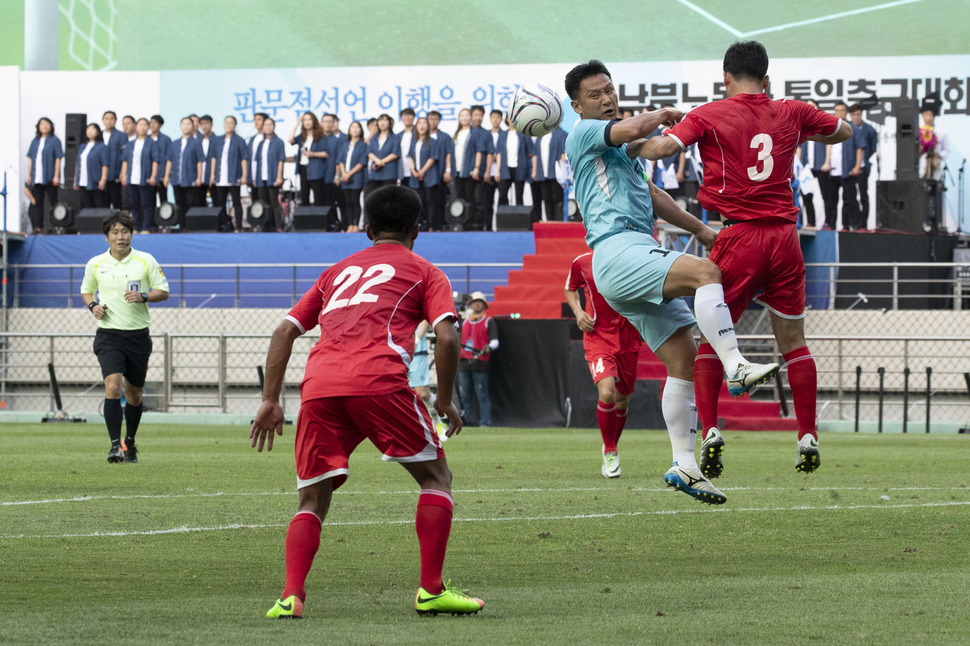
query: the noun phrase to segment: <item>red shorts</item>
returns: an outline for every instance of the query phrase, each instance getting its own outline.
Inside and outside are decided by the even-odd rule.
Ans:
[[[347,480],[349,456],[366,437],[382,452],[384,461],[405,462],[421,462],[444,458],[444,453],[426,407],[410,388],[385,395],[329,397],[303,401],[299,412],[295,445],[296,466],[299,489],[331,478],[335,490]]]
[[[607,377],[614,377],[617,392],[626,395],[634,393],[639,355],[639,350],[626,352],[615,354],[606,354],[586,353],[586,357],[594,383],[598,382]]]
[[[721,230],[709,257],[721,270],[725,301],[729,306],[733,322],[737,322],[743,311],[753,299],[767,307],[771,311],[785,318],[796,319],[804,317],[806,297],[806,272],[797,231],[793,223],[783,223],[776,220],[752,220],[735,223]]]

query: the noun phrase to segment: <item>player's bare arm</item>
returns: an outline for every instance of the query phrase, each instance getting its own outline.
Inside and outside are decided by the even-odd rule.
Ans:
[[[459,411],[453,401],[453,392],[457,377],[460,352],[460,338],[453,319],[447,317],[437,322],[434,328],[436,337],[435,354],[435,360],[438,389],[437,398],[434,405],[438,414],[449,419],[449,427],[445,434],[450,437],[461,432],[462,424]]]
[[[659,188],[651,181],[647,179],[655,215],[666,221],[687,231],[694,235],[706,250],[711,249],[717,236],[716,232],[690,213],[682,209],[666,192]]]
[[[668,135],[663,135],[637,142],[628,146],[627,150],[627,154],[632,157],[640,156],[652,160],[657,160],[664,159],[678,152],[682,151],[680,144],[676,139]]]
[[[262,452],[265,441],[267,450],[271,451],[273,447],[274,433],[282,435],[284,415],[279,399],[286,369],[294,341],[301,335],[299,328],[289,320],[283,320],[273,334],[267,354],[264,373],[264,384],[261,404],[250,430],[251,446]]]
[[[564,290],[566,302],[576,318],[577,324],[580,330],[584,332],[589,332],[593,331],[595,322],[581,306],[578,291],[566,289]]]
[[[843,120],[838,130],[831,135],[817,135],[807,138],[810,141],[826,144],[836,144],[851,138],[853,133],[851,125],[846,121]],[[829,151],[827,151],[826,160],[828,164]]]

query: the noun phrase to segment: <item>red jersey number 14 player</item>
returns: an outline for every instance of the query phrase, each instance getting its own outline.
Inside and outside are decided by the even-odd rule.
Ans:
[[[302,617],[305,598],[305,582],[320,543],[321,525],[327,514],[334,490],[347,481],[349,455],[366,438],[382,452],[382,460],[401,463],[421,487],[415,516],[421,564],[420,586],[414,600],[417,613],[477,613],[485,603],[443,583],[441,574],[452,521],[451,473],[427,409],[408,384],[408,367],[414,353],[414,331],[423,319],[430,322],[437,337],[435,356],[439,390],[435,409],[450,420],[447,436],[461,431],[460,416],[452,400],[460,350],[451,285],[441,270],[412,252],[420,209],[418,194],[405,187],[389,186],[374,191],[366,200],[367,234],[374,244],[325,270],[273,333],[266,361],[263,401],[250,430],[251,446],[272,450],[274,433],[281,435],[285,415],[278,402],[286,367],[295,339],[320,324],[320,339],[311,349],[301,387],[301,402],[295,442],[299,510],[290,523],[285,542],[286,580],[282,595],[266,615],[273,618]]]
[[[805,140],[834,145],[853,136],[848,123],[800,101],[770,99],[765,93],[769,85],[767,52],[759,42],[737,42],[728,49],[723,59],[723,77],[727,98],[692,109],[680,123],[644,144],[640,154],[650,159],[662,159],[697,142],[704,166],[704,183],[697,196],[704,208],[722,213],[724,225],[711,251],[710,259],[720,268],[725,300],[735,323],[753,298],[769,310],[775,340],[786,362],[798,427],[796,470],[810,472],[820,465],[816,415],[817,377],[815,364],[804,337],[806,271],[795,224],[799,210],[794,201],[790,180],[796,148]],[[708,340],[703,338],[695,359],[695,388],[697,408],[704,433],[700,468],[709,479],[721,475],[724,442],[717,424],[717,400],[723,378],[723,367]]]

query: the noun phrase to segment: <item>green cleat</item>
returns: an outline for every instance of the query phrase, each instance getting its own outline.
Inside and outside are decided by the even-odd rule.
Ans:
[[[266,612],[266,617],[282,619],[302,618],[304,603],[295,595],[290,595],[285,601],[281,599],[276,601],[274,605]]]
[[[821,462],[820,457],[819,443],[812,435],[805,435],[797,444],[797,454],[795,468],[797,471],[807,473],[812,472],[819,468]]]
[[[448,613],[454,615],[476,614],[484,607],[484,601],[465,594],[467,591],[450,586],[450,580],[444,584],[445,589],[440,593],[436,595],[429,594],[424,588],[419,587],[415,599],[415,609],[420,614],[436,615],[440,613]]]

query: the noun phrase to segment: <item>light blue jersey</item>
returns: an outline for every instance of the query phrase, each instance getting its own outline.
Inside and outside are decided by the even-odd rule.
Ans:
[[[585,227],[587,231],[586,242],[594,250],[597,243],[617,233],[625,231],[636,231],[652,236],[654,232],[653,208],[648,186],[640,165],[626,155],[626,144],[616,147],[607,142],[607,134],[614,121],[581,119],[566,139],[566,152],[574,175],[576,196],[580,206]]]

